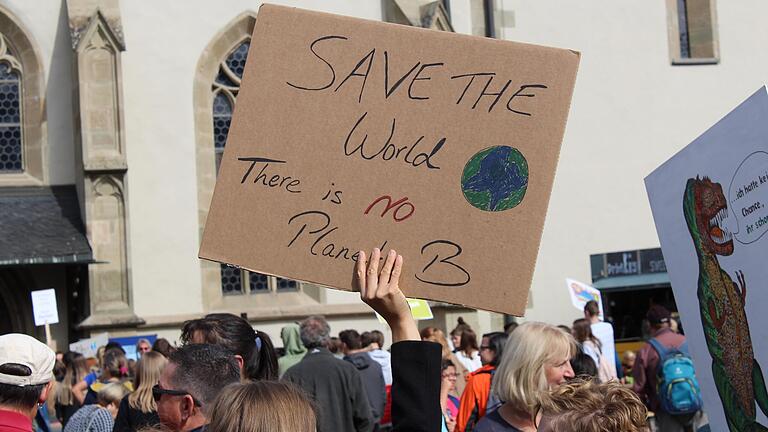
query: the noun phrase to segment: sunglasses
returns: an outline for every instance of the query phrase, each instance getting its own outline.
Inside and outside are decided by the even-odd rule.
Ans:
[[[184,396],[189,395],[193,401],[196,406],[200,407],[203,405],[199,401],[192,396],[189,392],[180,390],[174,390],[161,388],[158,383],[152,387],[152,394],[154,399],[156,403],[160,401],[161,397],[165,394],[175,396]]]

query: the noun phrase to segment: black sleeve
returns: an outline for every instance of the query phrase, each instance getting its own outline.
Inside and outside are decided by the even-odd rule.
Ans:
[[[128,396],[125,396],[121,401],[119,406],[118,413],[115,419],[113,428],[113,432],[131,432],[132,430],[129,421],[129,409]]]
[[[394,432],[440,432],[442,424],[442,418],[440,405],[441,371],[441,346],[435,342],[417,341],[402,341],[392,345],[392,370],[393,374],[392,395],[392,416]]]

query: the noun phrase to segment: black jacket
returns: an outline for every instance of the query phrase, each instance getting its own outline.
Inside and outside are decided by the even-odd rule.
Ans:
[[[376,362],[366,352],[362,352],[345,356],[344,360],[353,364],[357,369],[361,376],[374,420],[377,424],[383,415],[386,400],[386,389],[381,365]]]
[[[315,348],[310,350],[300,362],[287,370],[282,379],[295,384],[304,389],[313,399],[317,407],[317,432],[369,432],[373,430],[374,422],[369,403],[365,392],[360,374],[355,366],[349,362],[335,358],[326,348]]]
[[[129,396],[125,396],[121,401],[114,425],[113,432],[132,432],[140,430],[141,428],[155,426],[160,424],[160,420],[156,411],[145,413],[140,410],[131,407],[128,400]]]
[[[440,432],[442,425],[442,417],[440,403],[441,373],[441,346],[435,342],[417,341],[402,341],[392,345],[391,351],[393,379],[392,392],[392,408],[393,432]]]

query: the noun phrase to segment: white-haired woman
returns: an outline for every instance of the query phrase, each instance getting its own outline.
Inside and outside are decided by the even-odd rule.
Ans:
[[[517,432],[536,432],[539,421],[537,411],[543,396],[574,376],[569,360],[577,350],[577,346],[572,336],[549,324],[530,322],[520,326],[510,335],[492,384],[492,392],[505,402],[499,409],[483,417],[474,430],[478,432],[502,431]]]

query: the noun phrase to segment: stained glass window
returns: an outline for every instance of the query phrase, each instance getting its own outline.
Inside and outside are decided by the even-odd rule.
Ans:
[[[213,127],[213,137],[215,153],[215,161],[217,175],[225,147],[231,122],[234,105],[238,94],[246,63],[251,41],[247,40],[237,45],[219,66],[219,71],[212,85],[213,97],[212,105]],[[269,276],[253,272],[248,272],[232,267],[221,265],[221,272],[222,292],[226,295],[247,293],[260,293],[297,291],[299,287],[296,281]]]
[[[3,62],[0,58],[0,173],[23,172],[22,149],[21,102],[21,81],[19,72],[13,69],[9,62]]]
[[[241,270],[237,268],[225,265],[221,265],[221,278],[222,290],[224,294],[240,294],[243,292]]]

